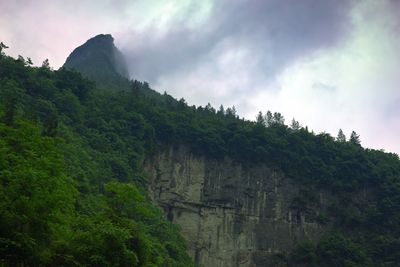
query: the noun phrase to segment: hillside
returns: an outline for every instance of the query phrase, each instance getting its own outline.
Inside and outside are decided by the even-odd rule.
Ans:
[[[148,199],[145,187],[146,176],[141,166],[145,150],[153,146],[152,127],[135,111],[125,112],[114,104],[122,99],[122,94],[97,92],[93,82],[83,78],[81,74],[63,69],[52,71],[46,66],[38,68],[27,66],[23,59],[16,60],[3,54],[0,58],[0,91],[1,95],[0,114],[1,119],[0,128],[0,204],[0,266],[192,266],[191,259],[187,256],[184,242],[177,227],[167,222],[160,211]]]
[[[76,72],[63,68],[54,72],[46,66],[32,67],[22,58],[14,59],[2,54],[0,60],[0,137],[1,204],[0,219],[0,259],[6,265],[49,266],[190,266],[195,263],[219,266],[366,266],[397,266],[400,248],[400,162],[397,155],[364,148],[356,141],[337,140],[326,133],[314,134],[305,127],[285,125],[279,112],[262,116],[255,121],[241,120],[232,108],[195,107],[166,94],[160,95],[151,90],[147,84],[117,76],[124,90],[102,90],[108,85],[97,80],[97,85]],[[182,235],[188,240],[190,260]],[[167,220],[181,224],[181,230]],[[164,209],[164,215],[155,203]]]

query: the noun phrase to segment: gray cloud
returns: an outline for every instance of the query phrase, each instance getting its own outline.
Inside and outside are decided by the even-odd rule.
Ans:
[[[131,32],[132,39],[125,40],[123,47],[124,52],[128,57],[132,76],[154,82],[162,76],[179,73],[185,74],[203,64],[214,60],[225,51],[240,46],[251,51],[257,62],[254,71],[263,76],[272,77],[289,63],[318,49],[333,46],[345,38],[349,28],[349,14],[353,1],[324,1],[312,0],[298,1],[294,0],[276,1],[264,1],[260,0],[250,1],[235,0],[233,1],[218,1],[214,5],[208,19],[196,28],[187,28],[184,23],[174,24],[168,29],[161,39],[152,30],[142,33]]]

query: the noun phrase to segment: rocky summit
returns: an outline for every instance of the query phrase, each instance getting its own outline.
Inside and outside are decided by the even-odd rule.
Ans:
[[[121,78],[128,78],[129,75],[124,57],[118,48],[114,44],[114,38],[109,34],[100,34],[87,41],[82,45],[73,50],[66,60],[64,67],[69,69],[73,69],[81,73],[88,78],[94,80],[99,87],[105,88],[114,87],[121,82]]]

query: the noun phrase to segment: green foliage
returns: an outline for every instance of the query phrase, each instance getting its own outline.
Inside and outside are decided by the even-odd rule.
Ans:
[[[312,241],[307,240],[300,243],[298,245],[294,250],[291,255],[290,261],[295,263],[298,264],[302,264],[308,266],[315,266],[317,256],[316,255],[316,251],[315,246]]]
[[[194,266],[186,251],[186,247],[177,227],[168,222],[161,211],[152,204],[146,194],[146,180],[142,165],[146,151],[152,151],[155,143],[154,129],[143,117],[130,106],[131,94],[94,92],[94,84],[77,73],[63,69],[53,72],[46,61],[41,68],[30,67],[24,60],[3,56],[0,59],[0,188],[0,266],[15,266]]]
[[[339,129],[338,134],[336,140],[339,142],[346,142],[346,137],[343,132],[342,129]]]
[[[318,261],[318,266],[340,266],[351,267],[362,266],[364,267],[371,266],[366,255],[365,249],[360,246],[361,245],[356,244],[349,239],[340,234],[334,233],[325,237],[320,241],[316,250]]]
[[[356,145],[360,145],[360,141],[359,136],[355,131],[352,131],[350,138],[350,142]]]
[[[301,243],[288,259],[293,266],[396,266],[400,249],[400,163],[397,155],[361,147],[358,134],[353,133],[348,143],[343,135],[336,140],[327,133],[314,134],[294,120],[290,128],[284,124],[284,117],[279,113],[258,114],[257,121],[247,121],[239,118],[234,107],[225,109],[222,105],[217,111],[209,105],[205,107],[188,106],[184,99],[178,101],[167,94],[161,95],[150,89],[148,84],[137,81],[119,80],[125,90],[100,90],[78,73],[64,69],[53,71],[47,66],[37,68],[18,60],[2,55],[0,59],[0,135],[0,172],[1,178],[0,213],[0,264],[67,266],[192,266],[184,244],[176,226],[167,222],[161,212],[153,206],[146,194],[147,183],[142,161],[163,146],[186,145],[196,154],[216,159],[228,157],[246,167],[262,163],[281,171],[304,188],[294,202],[297,209],[305,209],[317,199],[313,191],[317,189],[329,192],[335,199],[330,208],[315,219],[318,223],[331,225],[335,232],[315,244],[309,242]],[[358,197],[363,192],[370,197]],[[39,216],[38,209],[44,214]]]
[[[373,266],[364,248],[358,244],[355,243],[341,234],[336,232],[332,232],[322,238],[317,245],[310,241],[306,241],[298,244],[291,254],[290,261],[290,265],[295,266],[310,266],[331,267],[335,266],[352,267],[364,267]]]
[[[22,90],[14,80],[10,79],[4,79],[0,80],[0,88],[2,89],[0,93],[0,97],[3,99],[4,103],[4,112],[2,117],[2,121],[8,126],[12,126],[14,122],[14,118],[16,114],[18,108],[20,107],[22,95]]]
[[[15,124],[15,128],[10,128],[4,124],[0,124],[0,223],[0,256],[2,260],[11,264],[22,263],[32,265],[39,263],[48,264],[58,244],[68,233],[66,228],[73,213],[74,200],[76,193],[72,179],[63,172],[63,159],[56,146],[58,140],[41,136],[39,130],[30,123],[20,121]]]

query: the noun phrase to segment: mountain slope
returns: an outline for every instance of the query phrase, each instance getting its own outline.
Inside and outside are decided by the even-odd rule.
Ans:
[[[82,73],[84,76],[97,82],[98,86],[105,88],[119,88],[125,85],[125,80],[120,78],[128,78],[129,76],[125,60],[121,52],[115,46],[113,37],[109,34],[100,34],[90,39],[85,43],[74,50],[68,57],[63,67],[76,70]]]
[[[18,61],[1,53],[0,61],[0,266],[148,266],[185,267],[194,265],[186,251],[185,243],[177,227],[166,220],[160,210],[149,200],[145,187],[146,180],[142,165],[145,150],[153,146],[152,129],[142,116],[134,111],[126,112],[115,100],[121,92],[96,90],[94,83],[82,77],[80,73],[70,71],[64,68],[54,72],[45,66],[39,68],[31,67],[20,57]]]
[[[89,266],[126,265],[185,266],[191,265],[178,231],[166,219],[181,224],[193,261],[208,266],[396,266],[400,255],[400,162],[397,155],[364,148],[355,142],[339,141],[327,134],[315,134],[302,127],[291,128],[283,124],[279,114],[267,121],[249,121],[238,118],[233,109],[188,106],[183,99],[179,101],[166,94],[148,98],[148,83],[130,82],[130,91],[99,90],[78,73],[62,69],[54,71],[44,67],[34,68],[25,66],[23,61],[1,56],[0,61],[0,106],[1,130],[0,149],[17,153],[11,159],[25,158],[23,152],[32,157],[40,154],[36,147],[12,141],[4,145],[3,137],[21,128],[21,120],[35,125],[42,137],[57,143],[65,165],[65,175],[74,179],[77,195],[73,206],[74,212],[59,225],[62,229],[51,236],[31,235],[24,222],[37,222],[39,230],[47,226],[28,210],[15,208],[4,209],[13,197],[2,198],[0,208],[8,214],[0,212],[1,233],[0,246],[1,262],[13,264],[20,259],[19,265],[66,265],[67,260]],[[8,177],[14,171],[9,167],[6,172],[0,172],[0,188],[5,192],[11,189]],[[15,194],[29,195],[29,190],[41,189],[22,182],[22,187],[14,187]],[[17,238],[26,235],[25,241],[41,242],[42,246],[33,247]],[[150,203],[148,195],[164,209],[164,216]],[[30,262],[23,262],[25,256],[31,254],[38,255]],[[10,219],[19,217],[26,219],[20,224],[15,224]],[[0,162],[4,167],[8,159],[1,153]],[[23,249],[9,252],[10,244]],[[29,131],[22,128],[21,136]],[[32,142],[39,138],[36,133]],[[44,259],[40,255],[51,255]]]

